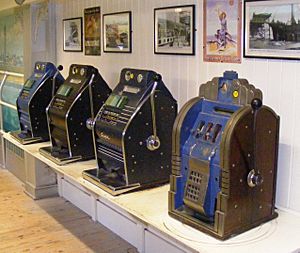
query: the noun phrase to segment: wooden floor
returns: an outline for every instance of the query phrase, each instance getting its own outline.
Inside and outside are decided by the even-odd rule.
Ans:
[[[35,201],[33,200],[24,193],[20,181],[7,171],[0,169],[0,252],[14,253],[19,252],[37,252],[41,253],[54,252],[62,253],[67,252],[91,252],[132,253],[137,252],[135,248],[106,228],[98,223],[94,223],[87,215],[67,201],[58,197]]]

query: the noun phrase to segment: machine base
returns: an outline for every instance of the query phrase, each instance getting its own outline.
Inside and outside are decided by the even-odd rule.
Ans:
[[[139,183],[130,185],[114,185],[116,186],[109,185],[103,182],[104,181],[100,174],[98,173],[99,169],[95,168],[96,169],[91,169],[83,171],[82,174],[84,179],[96,185],[107,192],[114,196],[115,196],[128,192],[136,190],[141,188],[141,186]]]
[[[58,165],[63,165],[74,162],[78,161],[87,160],[92,158],[94,157],[71,156],[68,154],[70,153],[63,153],[53,149],[53,147],[49,146],[47,147],[43,147],[39,149],[39,152],[44,156],[53,162]]]
[[[170,216],[182,222],[183,223],[191,226],[216,238],[220,240],[226,240],[230,238],[238,235],[251,229],[261,225],[265,223],[278,217],[278,213],[274,212],[274,214],[263,218],[263,219],[255,221],[254,223],[250,224],[240,225],[242,226],[238,229],[228,234],[221,234],[216,231],[213,224],[209,224],[192,217],[190,217],[187,215],[182,215],[179,211],[173,210],[168,212]]]
[[[26,145],[36,143],[47,141],[48,140],[45,140],[40,137],[33,137],[30,135],[24,132],[18,131],[13,131],[15,132],[10,132],[11,136],[20,143],[24,145]]]

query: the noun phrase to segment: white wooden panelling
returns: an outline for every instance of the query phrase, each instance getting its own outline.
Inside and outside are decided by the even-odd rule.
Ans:
[[[116,211],[111,207],[100,201],[97,201],[97,221],[102,224],[121,237],[127,241],[131,244],[136,247],[140,247],[140,235],[141,231],[136,222]]]
[[[299,170],[300,166],[300,134],[299,130],[300,120],[298,113],[300,106],[298,82],[300,81],[299,61],[256,59],[243,58],[241,64],[216,63],[202,62],[203,54],[202,50],[203,44],[203,13],[202,0],[95,0],[57,0],[57,63],[64,66],[63,74],[67,76],[69,65],[73,63],[90,64],[98,68],[105,79],[112,88],[116,86],[119,79],[120,70],[125,67],[152,69],[162,74],[164,82],[178,101],[180,107],[189,99],[197,95],[200,84],[217,76],[221,76],[225,70],[237,70],[240,77],[245,78],[264,92],[264,103],[272,107],[281,116],[280,137],[280,145],[278,169],[277,196],[276,204],[300,212],[300,198],[299,194],[300,182]],[[101,14],[132,10],[132,26],[133,52],[129,54],[123,54],[101,53],[101,56],[85,56],[84,52],[78,53],[62,52],[62,19],[79,16],[83,16],[83,9],[92,6],[101,6]],[[188,56],[154,55],[153,50],[153,8],[177,5],[196,4],[196,56]]]
[[[182,250],[166,241],[152,233],[146,230],[145,231],[145,253],[151,253],[166,252],[179,253],[183,253],[186,252]]]
[[[94,211],[95,213],[93,202],[95,201],[93,197],[85,191],[82,190],[75,186],[74,184],[63,178],[62,180],[61,178],[61,185],[62,189],[60,191],[61,195],[76,206],[89,215],[93,218],[95,216]]]

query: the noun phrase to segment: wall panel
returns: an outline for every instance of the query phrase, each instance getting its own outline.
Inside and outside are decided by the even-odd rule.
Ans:
[[[162,74],[164,81],[178,101],[180,107],[189,99],[197,95],[200,84],[220,75],[226,70],[237,70],[241,78],[247,78],[249,82],[260,88],[264,93],[264,103],[272,107],[281,116],[280,137],[280,145],[276,204],[300,212],[300,203],[299,199],[300,177],[299,173],[300,161],[300,140],[298,108],[300,108],[300,103],[298,98],[299,92],[297,85],[300,80],[299,61],[270,60],[262,59],[242,59],[242,64],[214,63],[203,62],[203,36],[202,32],[203,28],[203,15],[202,0],[115,0],[57,0],[57,63],[65,66],[63,73],[66,77],[69,64],[75,63],[90,64],[98,67],[102,75],[112,88],[118,83],[120,70],[124,67],[145,68],[155,70]],[[62,52],[62,19],[79,16],[83,16],[83,9],[92,6],[101,6],[101,13],[107,13],[132,10],[133,52],[129,54],[115,54],[102,52],[100,56],[86,56],[82,53],[76,53]],[[153,8],[177,5],[196,4],[196,56],[182,56],[154,55],[153,50]]]

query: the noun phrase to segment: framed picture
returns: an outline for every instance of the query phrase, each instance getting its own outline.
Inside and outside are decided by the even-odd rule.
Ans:
[[[171,7],[159,8],[154,9],[154,54],[166,54],[189,55],[195,55],[195,5],[187,5],[185,6],[175,6]]]
[[[82,40],[82,19],[83,18],[79,17],[78,18],[64,19],[63,22],[63,51],[82,52],[83,51]]]
[[[101,34],[100,15],[100,7],[92,7],[94,8],[90,8],[84,9],[84,39],[85,55],[100,55],[101,53],[101,45],[100,38]]]
[[[132,49],[131,28],[131,11],[126,11],[128,12],[123,12],[107,14],[103,14],[103,31],[104,35],[103,38],[104,52],[123,53],[131,53]]]
[[[204,52],[203,53],[204,61],[211,62],[241,63],[241,49],[242,7],[242,0],[203,0],[204,25],[203,30],[203,41],[204,45],[203,48]]]
[[[294,59],[300,59],[300,0],[273,0],[271,1],[246,1],[244,8],[244,57],[265,58]]]

